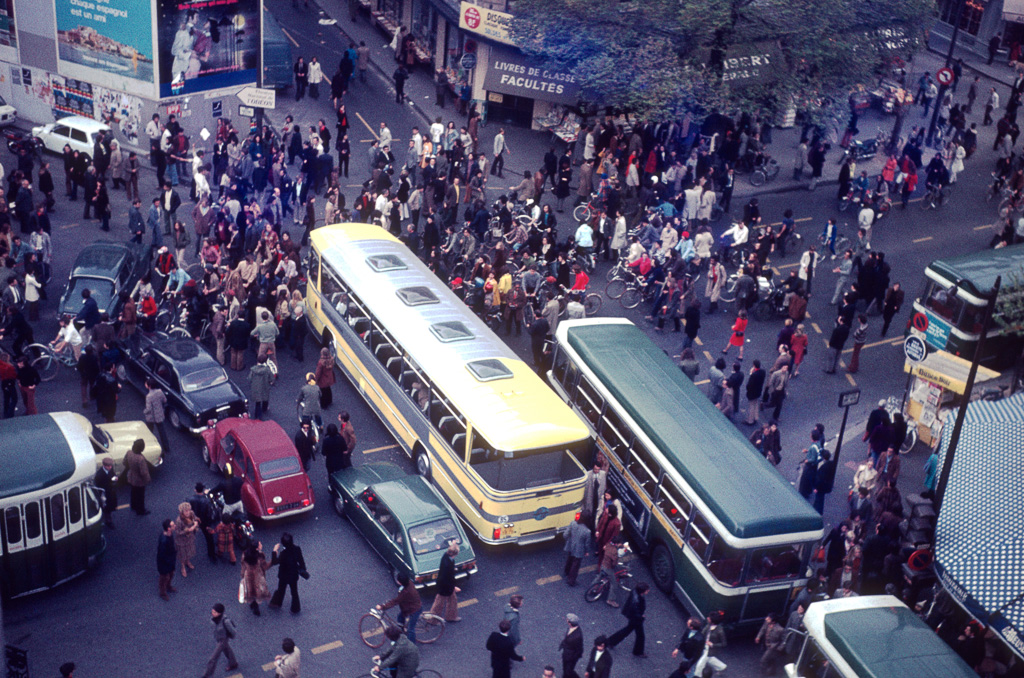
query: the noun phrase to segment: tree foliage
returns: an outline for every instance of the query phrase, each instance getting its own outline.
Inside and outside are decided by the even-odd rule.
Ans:
[[[511,33],[524,51],[575,74],[587,103],[628,110],[642,117],[658,119],[688,111],[702,113],[713,108],[775,111],[791,106],[813,109],[831,97],[842,96],[853,86],[871,81],[873,73],[895,53],[906,58],[919,45],[926,19],[935,13],[933,0],[597,0],[521,0],[515,4]],[[774,44],[783,61],[774,65],[772,80],[767,84],[737,85],[722,78],[722,58],[757,44]],[[903,29],[903,38],[894,42],[890,29]]]
[[[1024,267],[1018,267],[1018,269],[1008,272],[1005,279],[1009,281],[1003,284],[994,311],[993,320],[1002,330],[1024,337]]]

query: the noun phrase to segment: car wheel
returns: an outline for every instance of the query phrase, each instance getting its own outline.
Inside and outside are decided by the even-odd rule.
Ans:
[[[172,426],[176,429],[180,430],[185,429],[180,415],[176,409],[172,409],[169,414],[169,419]]]
[[[401,589],[402,585],[399,581],[398,576],[399,578],[399,572],[397,568],[393,566],[390,567],[391,575],[392,579],[396,586],[397,586]]]
[[[212,455],[208,445],[204,441],[202,452],[203,461],[211,471],[219,472],[219,467],[212,457]]]
[[[345,503],[344,499],[340,495],[336,495],[332,502],[334,509],[339,516],[344,517],[346,512]]]
[[[671,555],[665,545],[659,543],[653,547],[650,560],[652,578],[659,589],[668,594],[671,593],[675,577],[674,563]]]
[[[123,364],[119,364],[116,368],[116,374],[119,380],[123,381],[122,382],[127,380],[128,376],[127,367]]]
[[[432,472],[431,463],[428,455],[423,449],[419,449],[416,454],[415,459],[416,470],[419,475],[429,480]]]

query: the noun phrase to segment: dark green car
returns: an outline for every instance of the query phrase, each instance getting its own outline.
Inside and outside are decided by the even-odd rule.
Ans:
[[[451,541],[459,542],[460,551],[456,558],[456,579],[463,579],[477,571],[474,552],[455,514],[422,476],[406,474],[400,467],[390,463],[369,463],[339,471],[330,476],[330,490],[336,512],[349,519],[390,567],[394,578],[400,572],[406,572],[417,588],[425,588],[436,580],[441,558]]]

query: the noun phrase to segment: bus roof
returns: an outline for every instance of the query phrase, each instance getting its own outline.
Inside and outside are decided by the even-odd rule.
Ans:
[[[935,273],[953,283],[958,283],[961,288],[979,298],[985,298],[993,287],[997,276],[1001,275],[1005,276],[1012,272],[1017,271],[1024,265],[1024,243],[994,250],[984,250],[971,254],[934,261],[928,267]]]
[[[813,638],[827,641],[858,678],[976,678],[977,674],[912,611],[894,596],[865,596],[838,599],[812,603],[804,616],[804,624]]]
[[[93,454],[86,432],[74,419],[75,413],[65,412],[12,418],[0,421],[0,499],[41,490],[70,479],[81,461],[79,457],[83,449]]]
[[[671,359],[638,328],[627,321],[588,320],[564,322],[568,343],[667,458],[673,467],[734,537],[753,538],[779,534],[823,530],[822,518],[754,448],[736,428],[680,370]]]
[[[527,450],[566,444],[590,438],[588,429],[562,400],[485,324],[403,244],[379,226],[351,223],[322,227],[311,233],[312,242],[327,263],[338,269],[354,293],[420,367],[493,447],[504,451]],[[439,323],[461,323],[472,337],[455,341],[441,341],[435,331]],[[404,288],[426,288],[437,302],[409,306],[396,292]],[[370,256],[397,256],[404,268],[378,272],[366,261]],[[475,376],[468,363],[474,363],[480,376]]]

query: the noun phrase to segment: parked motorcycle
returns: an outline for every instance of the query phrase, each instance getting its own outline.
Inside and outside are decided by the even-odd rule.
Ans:
[[[841,164],[851,157],[854,161],[872,159],[882,149],[888,140],[889,135],[884,130],[880,130],[873,139],[859,140],[853,140],[844,150],[838,162]]]
[[[43,149],[43,142],[38,138],[10,128],[5,128],[1,131],[7,142],[7,146],[10,152],[16,156],[20,155],[20,150],[25,149],[31,155],[38,159]]]

